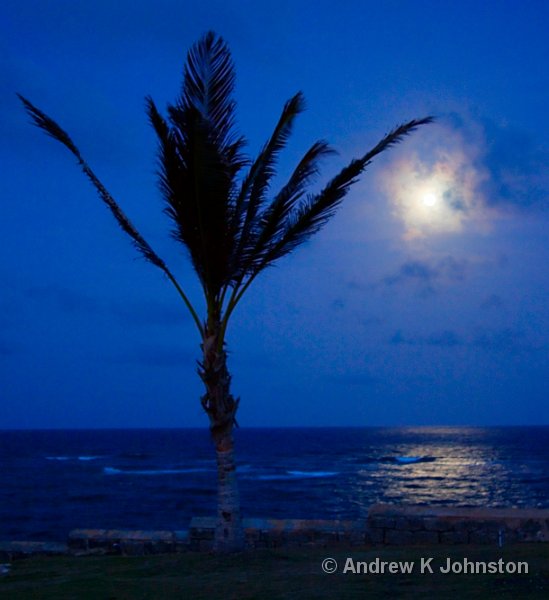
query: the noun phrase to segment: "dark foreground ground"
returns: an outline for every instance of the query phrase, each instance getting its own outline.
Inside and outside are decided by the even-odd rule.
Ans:
[[[227,557],[219,557],[203,553],[192,553],[137,557],[104,556],[96,557],[36,557],[16,561],[12,564],[11,573],[0,578],[0,599],[6,600],[45,599],[112,600],[135,599],[236,599],[387,598],[485,598],[495,595],[499,598],[549,599],[549,544],[538,543],[514,545],[502,548],[482,546],[386,548],[288,549],[258,550]],[[464,557],[471,561],[527,561],[529,568],[528,575],[494,574],[441,574],[438,567],[446,564],[446,557],[463,562]],[[366,574],[341,573],[349,556],[355,561],[413,561],[415,565],[413,574]],[[329,556],[338,562],[338,572],[330,575],[322,571],[322,561]],[[434,556],[432,564],[434,574],[420,574],[420,560]]]

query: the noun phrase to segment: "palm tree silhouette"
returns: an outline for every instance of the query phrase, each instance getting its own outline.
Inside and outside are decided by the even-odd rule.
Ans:
[[[276,170],[277,158],[289,139],[296,116],[304,110],[304,98],[300,92],[286,102],[272,135],[253,162],[244,155],[244,138],[238,135],[234,128],[235,103],[232,96],[235,74],[230,52],[223,39],[209,31],[188,51],[181,93],[174,104],[167,107],[167,119],[161,115],[151,98],[147,98],[147,112],[159,142],[159,173],[160,189],[166,205],[165,210],[173,225],[172,236],[186,248],[203,290],[207,317],[202,321],[190,300],[166,264],[137,230],[92,170],[66,132],[55,122],[25,98],[19,96],[34,123],[69,149],[123,230],[129,235],[138,251],[151,263],[161,269],[175,287],[191,314],[201,339],[202,355],[198,371],[206,389],[200,401],[209,419],[209,425],[216,452],[218,471],[218,501],[215,542],[217,552],[242,549],[244,543],[235,467],[233,435],[239,401],[231,393],[225,341],[228,322],[243,295],[258,275],[318,232],[333,215],[352,185],[375,156],[397,143],[419,126],[433,121],[431,117],[409,121],[390,132],[372,149],[346,166],[316,194],[307,193],[309,186],[319,171],[319,161],[332,151],[325,141],[316,141],[304,155],[284,186],[272,196],[270,185]]]

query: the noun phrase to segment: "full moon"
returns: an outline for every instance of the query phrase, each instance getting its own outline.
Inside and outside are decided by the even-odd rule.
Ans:
[[[433,207],[437,202],[437,197],[434,193],[430,192],[425,194],[424,193],[422,200],[423,204],[428,207]]]
[[[461,232],[466,224],[484,221],[484,202],[481,185],[490,178],[487,170],[481,166],[482,149],[465,141],[460,132],[447,128],[443,139],[438,133],[436,142],[419,145],[408,154],[395,159],[381,174],[380,181],[382,191],[392,206],[392,215],[401,221],[404,228],[402,239],[408,241]],[[444,140],[443,146],[439,140]]]
[[[416,158],[401,163],[396,175],[386,179],[386,184],[394,205],[394,214],[404,221],[406,229],[404,236],[407,240],[423,238],[429,235],[460,232],[467,210],[455,208],[462,205],[468,209],[472,204],[472,193],[467,186],[461,183],[461,173],[459,163],[454,167],[450,161],[436,163],[428,168]],[[460,203],[452,203],[454,199],[459,199]]]

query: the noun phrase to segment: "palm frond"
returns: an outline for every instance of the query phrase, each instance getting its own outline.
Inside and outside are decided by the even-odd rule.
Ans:
[[[289,214],[305,193],[307,188],[313,181],[319,173],[319,163],[321,159],[336,152],[324,141],[318,141],[312,145],[298,164],[288,181],[265,210],[260,214],[256,237],[252,246],[245,249],[243,259],[246,271],[253,270],[253,266],[257,266],[258,262],[263,260],[263,255],[270,242],[282,232]]]
[[[83,158],[80,152],[69,136],[58,124],[25,98],[18,94],[27,112],[36,126],[67,147],[77,159],[83,171],[96,189],[100,197],[107,206],[124,232],[130,236],[134,245],[143,256],[150,262],[165,271],[167,270],[164,262],[153,250],[146,240],[140,234]]]
[[[299,92],[286,102],[272,134],[252,163],[243,154],[245,139],[236,132],[234,91],[235,73],[230,51],[222,38],[209,31],[188,51],[181,91],[174,104],[167,106],[166,116],[162,115],[150,97],[146,99],[147,114],[158,139],[159,186],[165,203],[165,211],[172,222],[172,234],[187,250],[205,293],[209,314],[212,307],[219,313],[230,289],[227,312],[223,318],[225,324],[234,307],[259,272],[296,248],[321,229],[333,215],[352,185],[376,155],[393,146],[418,127],[433,121],[431,117],[410,121],[394,129],[369,151],[346,166],[317,194],[307,194],[307,189],[318,173],[320,160],[332,151],[326,142],[319,141],[312,145],[295,168],[287,182],[269,202],[267,198],[280,154],[287,144],[296,118],[305,108],[304,96]],[[35,124],[67,147],[77,160],[122,229],[127,233],[138,250],[146,259],[163,270],[180,291],[200,330],[202,325],[183,292],[164,263],[133,225],[88,165],[67,133],[54,121],[24,98],[19,96]],[[239,174],[247,165],[249,169],[242,178]]]
[[[20,94],[16,93],[18,97],[23,104],[27,113],[31,118],[33,123],[48,135],[65,145],[78,160],[82,162],[82,158],[77,148],[69,136],[58,124],[32,104],[32,103]]]
[[[237,228],[231,227],[234,211],[230,200],[235,196],[236,176],[247,162],[241,153],[245,140],[234,133],[234,102],[231,95],[234,87],[234,67],[226,44],[212,33],[207,33],[188,53],[183,86],[180,97],[175,105],[168,105],[168,120],[162,117],[151,99],[147,99],[147,111],[159,141],[159,170],[160,188],[166,203],[165,211],[174,224],[173,236],[187,248],[193,265],[209,298],[216,298],[221,288],[231,277],[231,260],[236,242]]]
[[[322,191],[315,195],[309,195],[305,201],[295,208],[288,216],[284,229],[280,235],[272,239],[268,248],[255,268],[256,273],[290,252],[303,243],[322,228],[333,216],[336,210],[352,185],[376,155],[397,144],[405,137],[420,126],[434,121],[432,117],[412,120],[394,129],[382,139],[379,143],[360,158],[353,160],[336,175],[326,186]]]
[[[243,252],[246,246],[250,246],[250,236],[256,223],[258,213],[265,199],[265,193],[275,172],[276,163],[279,153],[285,146],[290,136],[295,117],[305,109],[303,93],[299,92],[286,102],[278,122],[270,138],[257,157],[243,181],[235,206],[234,217],[239,233],[239,241],[235,250],[237,257]]]
[[[199,111],[203,118],[209,122],[211,126],[210,133],[215,136],[218,145],[224,147],[230,145],[234,135],[233,131],[235,107],[235,102],[232,97],[235,80],[235,71],[230,52],[223,39],[210,30],[190,49],[187,55],[182,92],[177,106],[184,111],[191,108]]]
[[[183,290],[165,263],[137,230],[105,187],[97,177],[67,133],[52,119],[25,98],[18,94],[18,96],[22,102],[33,123],[52,137],[66,146],[77,159],[83,171],[96,189],[101,199],[107,206],[123,231],[130,236],[133,244],[145,259],[162,270],[177,290],[191,314],[198,331],[202,334],[203,327],[194,308]]]

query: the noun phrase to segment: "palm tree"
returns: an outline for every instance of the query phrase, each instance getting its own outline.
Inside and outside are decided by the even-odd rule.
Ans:
[[[215,542],[217,552],[242,549],[244,543],[234,457],[233,433],[239,401],[231,393],[225,339],[230,317],[246,291],[259,274],[310,238],[331,218],[354,182],[376,155],[397,143],[419,126],[433,121],[430,117],[411,121],[394,129],[373,148],[347,165],[316,194],[308,193],[308,188],[319,171],[319,161],[332,151],[325,141],[316,141],[304,155],[285,184],[275,195],[271,194],[270,185],[276,170],[277,158],[289,139],[296,116],[304,110],[304,98],[300,92],[286,102],[272,135],[253,161],[243,154],[245,143],[234,127],[235,103],[232,96],[235,74],[229,49],[221,38],[209,31],[190,50],[187,56],[181,93],[174,104],[167,107],[167,118],[162,116],[151,98],[147,98],[147,113],[159,141],[159,181],[166,213],[172,221],[174,238],[186,248],[203,290],[206,307],[205,321],[200,319],[194,306],[166,264],[137,230],[92,170],[66,132],[50,118],[26,99],[19,96],[34,123],[69,149],[119,224],[145,259],[160,269],[174,286],[190,312],[200,336],[202,354],[198,372],[205,386],[201,404],[209,419],[209,425],[216,452],[218,473],[218,501]]]

